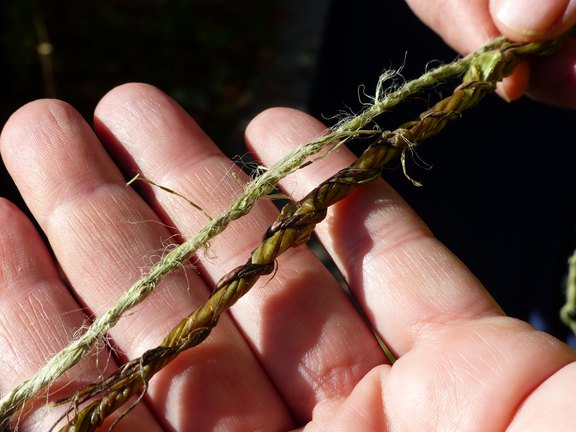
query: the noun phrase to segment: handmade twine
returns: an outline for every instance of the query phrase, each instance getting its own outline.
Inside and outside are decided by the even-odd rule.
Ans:
[[[106,397],[92,403],[77,415],[76,425],[65,426],[63,430],[93,430],[109,414],[125,403],[129,396],[146,389],[147,381],[169,361],[182,351],[196,345],[206,338],[217,322],[220,315],[246,293],[261,275],[272,272],[275,258],[286,249],[307,241],[314,227],[324,216],[328,206],[345,197],[356,187],[379,177],[381,168],[393,157],[403,154],[405,149],[440,131],[445,125],[462,111],[478,103],[481,98],[495,89],[495,84],[512,71],[518,56],[547,54],[558,49],[564,39],[574,32],[570,31],[556,40],[534,43],[514,43],[500,37],[484,48],[450,64],[441,66],[402,86],[391,93],[385,94],[382,85],[390,75],[385,73],[379,81],[374,99],[362,112],[343,121],[331,132],[299,147],[247,185],[244,193],[230,207],[227,212],[215,218],[194,237],[169,252],[112,307],[89,327],[87,331],[57,354],[31,378],[18,386],[0,399],[0,429],[7,429],[10,416],[40,390],[50,384],[87,354],[97,340],[114,326],[125,312],[142,301],[152,292],[165,275],[178,268],[212,238],[223,231],[230,222],[248,213],[257,200],[273,191],[279,181],[296,170],[310,157],[330,145],[340,144],[362,134],[377,134],[363,129],[382,113],[403,101],[412,95],[440,82],[466,73],[463,84],[457,88],[453,95],[443,100],[427,111],[417,121],[407,124],[393,132],[384,133],[352,166],[329,179],[299,202],[285,207],[276,223],[269,229],[263,242],[253,253],[248,263],[234,270],[222,279],[207,302],[179,324],[165,339],[161,346],[146,352],[143,356],[124,365],[111,377],[84,390],[74,399],[79,403],[104,390],[108,391]]]
[[[362,133],[362,129],[378,116],[412,95],[432,86],[438,82],[463,73],[467,70],[468,66],[479,54],[473,53],[467,57],[430,71],[417,79],[409,82],[390,94],[384,94],[381,85],[390,75],[385,73],[379,81],[374,101],[359,114],[343,121],[331,132],[299,147],[287,155],[259,176],[246,185],[244,193],[235,200],[226,212],[214,218],[192,238],[167,253],[145,276],[140,279],[109,309],[92,323],[85,332],[55,355],[33,376],[16,387],[0,399],[0,428],[6,424],[11,415],[29,399],[46,386],[51,384],[63,373],[87,355],[95,343],[114,326],[126,312],[143,301],[167,274],[178,268],[196,252],[227,227],[229,223],[249,213],[256,201],[272,192],[279,181],[295,171],[311,156],[316,154],[326,147],[335,143],[342,143]]]
[[[561,309],[560,314],[562,320],[576,335],[576,250],[569,259],[568,262],[568,273],[566,287],[566,301]]]
[[[178,268],[198,250],[226,228],[230,222],[248,213],[252,208],[257,200],[272,192],[279,181],[296,170],[310,157],[333,143],[344,142],[358,134],[368,124],[379,115],[412,95],[448,78],[464,73],[478,53],[474,54],[450,64],[437,68],[406,84],[388,95],[382,94],[380,85],[389,75],[385,73],[379,83],[379,87],[373,102],[358,115],[344,121],[333,131],[299,147],[287,155],[269,169],[246,185],[244,193],[234,201],[226,212],[216,217],[192,238],[167,253],[145,276],[140,279],[109,309],[92,323],[86,331],[55,355],[33,376],[16,387],[0,399],[0,426],[7,424],[8,418],[29,399],[46,386],[54,382],[59,376],[86,356],[96,342],[118,322],[122,315],[145,299],[155,288],[165,275]]]
[[[285,205],[277,219],[267,230],[261,243],[252,253],[246,264],[236,268],[220,279],[207,302],[181,321],[166,337],[161,345],[144,353],[142,357],[132,360],[123,366],[113,375],[82,390],[68,400],[75,407],[102,392],[106,393],[101,399],[94,401],[75,415],[70,424],[65,425],[60,431],[92,430],[101,425],[105,418],[122,406],[136,394],[143,395],[151,378],[180,353],[202,342],[216,325],[222,313],[228,309],[251,288],[262,275],[268,275],[274,270],[277,257],[289,248],[298,246],[307,242],[315,226],[325,218],[328,207],[345,198],[358,187],[380,178],[384,166],[424,140],[440,132],[449,122],[459,118],[463,111],[476,105],[486,95],[494,91],[497,83],[513,71],[519,54],[526,50],[526,46],[504,42],[499,50],[484,53],[477,62],[472,63],[463,81],[450,96],[442,100],[421,115],[418,120],[404,124],[394,131],[382,133],[354,163],[326,180],[299,201]],[[540,53],[550,48],[549,44],[538,44],[529,49]],[[127,414],[136,404],[132,403],[119,418]]]

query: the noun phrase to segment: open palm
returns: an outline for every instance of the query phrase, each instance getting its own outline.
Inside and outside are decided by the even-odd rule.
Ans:
[[[303,245],[280,256],[276,275],[259,283],[233,307],[203,344],[182,354],[151,381],[146,400],[118,424],[118,430],[135,431],[271,430],[452,431],[513,431],[572,430],[576,420],[572,390],[576,385],[576,353],[566,345],[518,320],[506,317],[466,267],[432,236],[420,219],[383,180],[362,188],[334,207],[316,231],[371,323],[399,359],[391,366],[368,326],[335,279],[308,248]],[[212,216],[222,213],[242,190],[243,173],[229,161],[185,112],[159,90],[139,83],[113,89],[96,108],[95,134],[72,107],[58,101],[35,101],[16,112],[3,129],[0,146],[3,159],[54,252],[55,261],[31,223],[12,203],[0,200],[0,392],[4,393],[26,378],[71,339],[88,315],[99,316],[170,246],[195,233],[207,223],[207,217],[177,196],[142,185],[139,193],[124,184],[137,172],[188,197]],[[179,320],[205,301],[216,280],[246,259],[278,212],[270,202],[260,202],[249,215],[235,222],[192,262],[168,277],[146,301],[111,330],[109,344],[103,344],[51,388],[53,398],[75,390],[64,383],[71,379],[81,386],[113,371],[121,361],[138,356],[158,343]],[[248,125],[246,143],[265,166],[273,163],[294,147],[323,132],[323,125],[303,113],[286,109],[266,110]],[[342,149],[287,178],[281,187],[297,199],[354,159],[352,153]],[[39,404],[37,410],[19,419],[21,430],[45,430],[58,415]],[[69,283],[64,285],[56,261]]]

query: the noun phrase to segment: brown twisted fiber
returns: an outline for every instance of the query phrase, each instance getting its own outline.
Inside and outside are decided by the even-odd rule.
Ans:
[[[221,314],[229,308],[253,286],[260,276],[270,274],[274,269],[276,258],[289,248],[300,245],[308,241],[315,226],[325,218],[328,207],[343,199],[359,186],[379,178],[383,167],[411,147],[440,132],[449,122],[459,118],[463,111],[476,105],[485,95],[494,91],[497,82],[514,70],[518,54],[539,53],[550,49],[550,45],[541,44],[542,48],[535,52],[533,44],[524,45],[509,43],[504,45],[495,64],[487,67],[472,68],[452,94],[421,114],[418,120],[404,124],[393,132],[385,132],[350,166],[340,171],[314,189],[298,202],[286,204],[278,218],[267,230],[261,243],[252,253],[247,263],[233,270],[222,278],[205,304],[194,311],[174,328],[159,347],[149,350],[141,357],[126,364],[110,377],[83,390],[68,400],[73,404],[69,411],[76,411],[75,407],[87,401],[99,393],[107,392],[102,398],[91,403],[75,415],[61,431],[92,431],[102,424],[105,418],[139,392],[144,393],[150,378],[183,351],[201,343],[216,325]],[[139,397],[121,416],[125,415],[138,402]],[[527,45],[533,45],[531,50],[526,49]]]

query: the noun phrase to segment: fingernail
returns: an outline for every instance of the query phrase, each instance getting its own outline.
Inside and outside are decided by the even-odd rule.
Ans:
[[[570,3],[570,0],[494,0],[492,4],[492,11],[493,15],[501,24],[512,32],[525,37],[532,38],[545,35],[556,24],[561,21]]]

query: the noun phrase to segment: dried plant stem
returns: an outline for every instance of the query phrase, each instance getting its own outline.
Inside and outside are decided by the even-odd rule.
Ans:
[[[93,414],[98,410],[102,419],[126,401],[119,394],[133,395],[146,384],[150,377],[168,361],[182,351],[201,342],[209,333],[221,314],[249,289],[259,276],[271,272],[275,257],[287,248],[305,241],[327,207],[350,192],[343,192],[378,177],[380,167],[376,161],[375,148],[385,149],[386,156],[380,155],[381,162],[437,132],[459,112],[477,103],[481,97],[495,88],[495,84],[513,69],[516,56],[545,54],[556,49],[568,33],[557,39],[538,43],[512,43],[500,37],[483,49],[453,63],[436,68],[409,82],[393,92],[385,94],[382,85],[388,75],[382,75],[373,102],[360,113],[340,123],[333,131],[299,147],[246,186],[245,193],[234,201],[227,212],[213,219],[196,236],[168,253],[114,305],[91,325],[86,332],[58,353],[32,377],[1,398],[0,403],[0,430],[8,426],[9,419],[25,402],[88,354],[95,342],[115,325],[124,313],[145,299],[155,288],[165,275],[178,268],[211,239],[223,231],[230,222],[248,213],[258,199],[269,194],[280,180],[298,169],[309,158],[328,146],[342,143],[361,134],[378,132],[364,130],[377,116],[415,94],[440,82],[467,73],[463,83],[454,94],[428,111],[417,121],[379,139],[356,164],[324,183],[316,190],[319,195],[310,195],[298,204],[286,208],[277,223],[271,227],[263,244],[255,250],[249,262],[224,278],[206,304],[181,323],[166,339],[161,347],[151,350],[139,359],[126,365],[100,389],[120,389],[107,394],[107,406],[95,402],[90,405]],[[78,418],[81,424],[83,417],[81,413]],[[314,209],[311,213],[303,209]],[[72,430],[93,430],[89,428]]]
[[[223,277],[217,284],[209,299],[174,328],[159,347],[147,351],[143,356],[126,364],[110,377],[84,389],[68,400],[75,407],[102,392],[105,396],[91,403],[77,414],[70,424],[63,427],[60,431],[93,430],[99,426],[106,417],[126,403],[128,399],[145,390],[150,379],[181,352],[201,343],[216,325],[222,313],[228,309],[252,287],[260,276],[270,274],[274,269],[276,258],[289,248],[297,246],[307,242],[315,226],[325,218],[328,207],[345,198],[355,189],[380,177],[382,168],[388,163],[425,139],[440,132],[448,122],[458,118],[463,111],[476,105],[485,95],[494,91],[498,82],[512,71],[516,63],[518,53],[525,49],[525,45],[505,43],[496,51],[488,51],[479,57],[479,61],[470,65],[461,85],[456,88],[452,95],[442,100],[420,116],[418,120],[404,124],[393,132],[385,132],[350,166],[338,172],[309,193],[300,201],[286,205],[277,219],[265,233],[263,241],[252,253],[246,264],[238,267]],[[540,44],[541,49],[548,49],[548,46]]]

